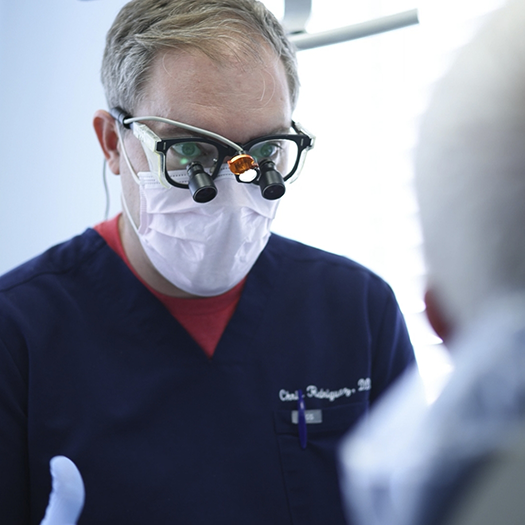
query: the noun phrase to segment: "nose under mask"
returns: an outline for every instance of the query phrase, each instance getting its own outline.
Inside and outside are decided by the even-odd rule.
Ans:
[[[217,196],[208,203],[196,203],[186,188],[165,188],[151,172],[138,172],[137,177],[140,190],[140,203],[139,226],[135,225],[124,200],[124,209],[150,261],[160,274],[179,289],[197,296],[213,296],[222,294],[236,285],[246,276],[265,247],[270,235],[270,227],[278,206],[278,201],[263,198],[258,187],[252,184],[240,184],[225,164],[214,180],[218,190]]]

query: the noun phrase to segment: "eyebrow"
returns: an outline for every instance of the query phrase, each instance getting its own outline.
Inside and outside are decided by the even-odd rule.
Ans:
[[[206,136],[174,125],[162,122],[156,122],[155,130],[150,124],[149,126],[162,140],[166,140],[178,138],[201,138]],[[292,128],[292,122],[289,127],[284,127],[282,126],[268,133],[251,138],[244,143],[250,142],[259,138],[276,135],[289,134]]]
[[[197,137],[201,137],[202,135],[192,131],[169,124],[160,122],[157,122],[156,130],[150,125],[149,127],[162,138],[172,138]]]
[[[289,134],[289,133],[292,128],[292,123],[289,123],[291,124],[287,127],[281,127],[267,134],[261,136],[281,135],[282,134]]]

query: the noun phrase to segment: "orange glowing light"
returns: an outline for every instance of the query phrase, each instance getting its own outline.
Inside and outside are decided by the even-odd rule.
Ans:
[[[240,175],[251,169],[254,169],[257,165],[253,157],[247,154],[239,154],[234,157],[227,162],[232,173],[236,175]]]

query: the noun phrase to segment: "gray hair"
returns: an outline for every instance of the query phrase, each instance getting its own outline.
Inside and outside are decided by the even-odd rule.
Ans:
[[[102,63],[101,76],[109,107],[118,106],[132,113],[141,99],[153,63],[159,51],[167,49],[197,49],[220,63],[233,54],[245,62],[263,62],[263,43],[272,50],[283,63],[289,85],[292,107],[296,104],[299,86],[295,50],[287,38],[281,25],[274,16],[262,3],[255,0],[132,0],[123,7],[107,34],[106,45]]]
[[[521,293],[525,290],[525,32],[525,2],[519,0],[511,2],[491,16],[487,24],[460,53],[449,71],[436,87],[428,109],[422,121],[415,160],[416,188],[420,206],[430,284],[436,291],[442,307],[459,328],[477,316],[488,302],[508,294]]]

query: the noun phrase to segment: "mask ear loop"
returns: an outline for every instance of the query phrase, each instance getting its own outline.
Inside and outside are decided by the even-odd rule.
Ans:
[[[121,146],[122,146],[122,151],[124,158],[132,176],[136,183],[140,185],[140,180],[131,163],[128,156],[122,137],[119,124],[117,124],[117,132]],[[137,226],[131,216],[130,212],[123,194],[121,192],[121,203],[124,210],[133,229],[138,237],[138,230]]]
[[[121,203],[125,213],[135,233],[140,240],[140,234],[139,236],[138,228],[131,216],[130,212],[123,194],[121,194]]]
[[[119,124],[117,124],[117,132],[122,149],[123,156],[130,172],[132,176],[136,183],[140,185],[140,180],[136,172],[131,164],[129,157],[128,157],[126,149],[123,141]]]
[[[103,172],[102,170],[103,178],[103,183],[106,203],[104,215],[104,220],[106,221],[108,220],[110,205],[110,196],[107,179],[107,162],[105,158],[104,157],[103,164]]]

